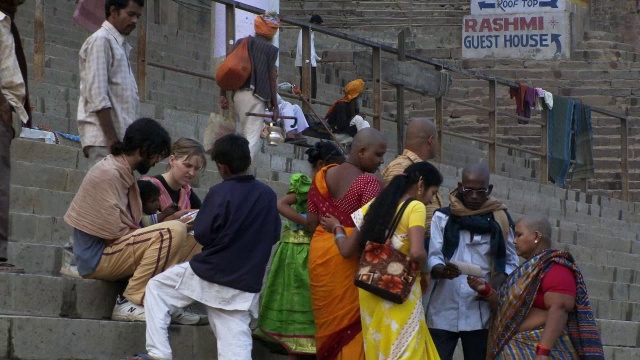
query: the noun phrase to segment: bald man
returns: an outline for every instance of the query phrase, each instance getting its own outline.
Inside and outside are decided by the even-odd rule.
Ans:
[[[437,144],[437,129],[434,123],[430,120],[426,118],[414,118],[409,122],[406,133],[405,148],[402,154],[392,161],[382,173],[383,179],[383,186],[385,186],[390,182],[392,178],[403,173],[406,168],[414,163],[431,160],[435,157]],[[425,246],[428,250],[428,240],[430,237],[430,226],[433,214],[438,209],[443,207],[443,202],[441,194],[436,194],[431,204],[426,206],[427,214],[425,237]]]
[[[472,164],[463,170],[462,181],[458,183],[458,188],[450,194],[450,205],[435,212],[431,225],[431,238],[428,255],[428,267],[433,281],[430,287],[430,298],[425,301],[427,322],[432,338],[442,360],[451,360],[457,343],[461,339],[465,360],[484,360],[487,349],[489,319],[491,315],[489,304],[485,301],[477,298],[476,293],[467,286],[467,279],[453,262],[469,263],[480,267],[484,279],[497,289],[511,272],[518,267],[518,257],[515,250],[513,223],[504,204],[490,196],[493,188],[490,182],[490,172],[485,164]]]

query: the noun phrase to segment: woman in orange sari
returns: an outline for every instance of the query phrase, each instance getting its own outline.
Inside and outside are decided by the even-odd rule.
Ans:
[[[377,196],[381,188],[379,180],[371,174],[382,164],[387,145],[386,141],[379,131],[369,128],[358,133],[354,139],[348,159],[342,165],[331,165],[320,170],[314,179],[308,195],[308,226],[315,231],[311,242],[308,266],[310,281],[312,304],[316,326],[316,356],[318,360],[352,360],[365,359],[360,313],[358,291],[353,282],[358,268],[358,261],[356,257],[346,259],[342,257],[334,241],[334,234],[323,229],[319,224],[320,217],[331,215],[337,218],[349,234],[356,227],[350,215]]]

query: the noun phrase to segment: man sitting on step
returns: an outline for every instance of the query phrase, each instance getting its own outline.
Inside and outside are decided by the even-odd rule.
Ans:
[[[168,328],[170,321],[169,313],[174,309],[187,306],[195,302],[200,302],[206,306],[210,324],[217,340],[218,359],[250,360],[252,347],[250,324],[251,317],[257,317],[259,298],[266,266],[270,256],[272,247],[279,239],[281,227],[280,217],[277,210],[277,196],[273,190],[246,173],[251,163],[249,143],[243,136],[228,134],[216,140],[211,153],[223,181],[210,189],[195,220],[194,231],[196,240],[204,246],[202,252],[194,256],[192,260],[175,266],[150,280],[145,301],[147,320],[146,341],[148,354],[135,355],[132,359],[144,359],[165,360],[173,358],[169,340]]]
[[[151,278],[175,264],[188,260],[195,254],[201,252],[201,246],[187,235],[187,226],[182,221],[172,221],[184,215],[188,210],[180,211],[166,218],[164,222],[149,227],[139,228],[143,212],[139,190],[134,173],[146,174],[155,164],[170,154],[172,142],[167,131],[153,119],[143,118],[135,121],[126,129],[123,141],[113,144],[111,153],[88,171],[64,218],[65,222],[73,227],[73,247],[80,275],[85,278],[112,281],[129,280],[123,296],[119,296],[112,314],[112,319],[124,321],[145,321],[145,311],[143,305],[146,285]],[[198,314],[177,310],[173,313],[175,322],[186,324],[194,324],[200,321]]]
[[[518,257],[515,251],[513,223],[504,204],[490,196],[493,187],[490,183],[490,172],[485,164],[473,164],[463,169],[462,180],[449,196],[450,205],[435,212],[431,224],[431,237],[428,255],[428,261],[432,282],[429,287],[430,298],[425,300],[427,323],[432,337],[441,359],[446,360],[452,359],[458,340],[461,339],[465,360],[484,360],[487,351],[488,331],[488,323],[491,316],[491,310],[487,301],[478,298],[476,291],[469,291],[466,278],[454,263],[466,263],[478,266],[486,279],[494,289],[498,289],[509,273],[518,267]]]

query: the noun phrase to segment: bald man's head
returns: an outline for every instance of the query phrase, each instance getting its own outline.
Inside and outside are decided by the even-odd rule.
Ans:
[[[458,190],[462,197],[462,201],[467,208],[471,210],[477,210],[481,208],[488,199],[492,191],[493,186],[490,183],[490,173],[487,166],[484,164],[471,164],[464,168],[462,174],[462,181],[458,183]]]
[[[357,164],[363,171],[373,173],[376,171],[383,162],[387,147],[387,140],[381,132],[373,128],[365,128],[358,131],[353,140],[349,157],[349,162]]]
[[[437,139],[437,129],[434,123],[429,118],[413,118],[409,123],[407,127],[406,133],[405,148],[413,152],[424,161],[429,160],[434,158],[436,153]]]
[[[531,214],[521,217],[516,223],[522,225],[531,233],[537,232],[541,234],[541,239],[545,244],[549,246],[551,245],[552,229],[551,224],[547,216],[540,214]]]

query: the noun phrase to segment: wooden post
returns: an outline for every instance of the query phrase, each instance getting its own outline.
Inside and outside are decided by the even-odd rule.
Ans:
[[[402,154],[404,147],[404,127],[405,119],[404,96],[404,85],[396,85],[396,111],[397,133],[397,153],[398,155]],[[403,29],[398,36],[398,61],[406,61],[405,53],[405,49],[406,35],[407,29]]]
[[[381,128],[382,104],[381,69],[381,49],[378,47],[373,47],[372,50],[372,62],[373,90],[373,112],[374,110],[373,127],[379,131]]]
[[[302,34],[302,71],[301,76],[302,96],[307,99],[311,99],[311,31],[308,26],[304,26],[301,28]],[[308,102],[303,102],[303,112],[310,112],[310,101]]]
[[[621,157],[621,169],[622,191],[622,199],[629,202],[629,184],[628,161],[628,122],[626,118],[621,118]]]
[[[497,164],[496,163],[497,134],[497,108],[496,87],[497,81],[494,79],[489,81],[489,99],[490,103],[489,107],[493,110],[489,112],[489,153],[488,151],[489,160],[488,158],[489,169],[491,173],[495,173]]]
[[[225,22],[226,32],[225,30],[226,36],[226,51],[227,55],[232,51],[235,43],[235,33],[236,35],[235,26],[235,5],[225,5],[226,15]]]
[[[44,10],[44,0],[36,0],[35,6],[34,27],[34,76],[35,80],[40,81],[44,80],[45,76],[45,28],[44,23],[45,19]]]
[[[140,18],[137,25],[138,33],[137,75],[137,82],[139,98],[141,102],[146,102],[147,68],[147,20],[149,13],[149,6],[144,7],[144,14]]]
[[[542,154],[540,158],[540,180],[542,184],[548,184],[548,128],[548,116],[549,110],[545,106],[541,113],[541,118],[544,124],[541,127],[541,142],[540,151]]]
[[[437,131],[437,142],[436,157],[435,161],[442,164],[443,152],[443,128],[444,124],[443,117],[443,97],[438,97],[440,98],[435,98],[435,119]],[[437,65],[435,70],[442,71],[442,67]]]

